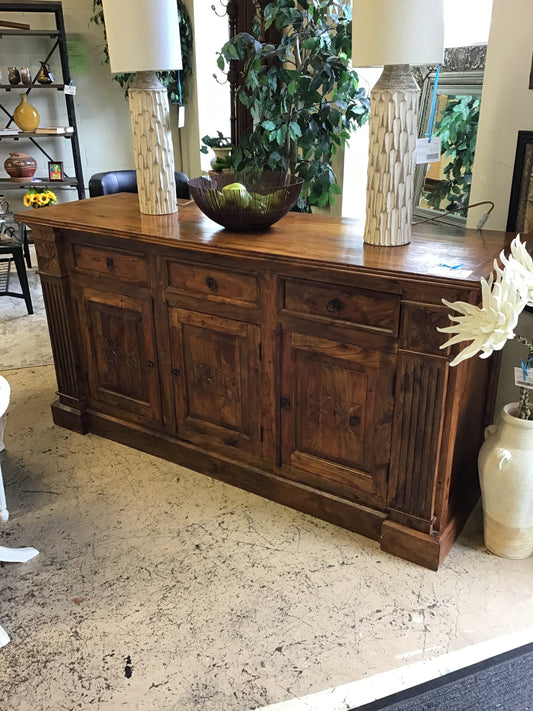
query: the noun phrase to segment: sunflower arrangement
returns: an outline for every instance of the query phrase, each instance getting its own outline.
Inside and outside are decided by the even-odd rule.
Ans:
[[[58,203],[57,198],[54,192],[45,188],[41,188],[31,187],[24,196],[23,201],[26,207],[38,208]]]

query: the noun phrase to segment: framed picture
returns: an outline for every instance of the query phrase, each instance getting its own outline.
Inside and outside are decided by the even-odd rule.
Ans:
[[[53,162],[49,161],[48,165],[49,173],[49,181],[63,181],[63,162]]]
[[[507,231],[533,234],[533,131],[519,131],[516,150],[507,223]]]

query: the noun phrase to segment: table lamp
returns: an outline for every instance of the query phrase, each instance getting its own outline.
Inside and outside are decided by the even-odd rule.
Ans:
[[[135,73],[135,78],[128,90],[140,210],[143,214],[162,215],[177,212],[173,148],[167,91],[158,78],[156,71],[177,70],[182,68],[177,0],[103,0],[103,7],[111,73]]]
[[[352,63],[354,67],[367,67],[384,66],[383,73],[371,92],[370,133],[366,218],[364,240],[368,245],[397,246],[410,242],[418,115],[419,89],[409,65],[426,64],[439,64],[443,61],[444,38],[443,0],[353,0]]]

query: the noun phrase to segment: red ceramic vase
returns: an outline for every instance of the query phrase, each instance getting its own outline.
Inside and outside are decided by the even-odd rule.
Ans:
[[[24,153],[11,153],[4,163],[4,167],[12,182],[31,182],[34,175],[37,169],[37,163],[34,158]]]

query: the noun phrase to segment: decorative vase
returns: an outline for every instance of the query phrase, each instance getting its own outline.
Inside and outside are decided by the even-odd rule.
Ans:
[[[28,102],[26,94],[21,94],[20,102],[14,110],[13,117],[15,123],[23,132],[32,132],[38,127],[40,119],[39,113],[35,107]]]
[[[40,84],[46,85],[53,83],[55,78],[48,65],[46,62],[40,61],[41,66],[38,72],[36,77],[36,81]]]
[[[22,83],[23,84],[27,86],[31,85],[32,79],[30,70],[28,67],[22,66],[20,69],[20,76]]]
[[[500,425],[491,425],[486,429],[485,440],[479,452],[478,463],[482,496],[485,546],[493,553],[506,558],[525,558],[533,554],[533,420],[522,420],[511,413],[518,413],[518,403],[512,403],[505,406],[502,411],[502,419]]]
[[[37,163],[34,158],[24,153],[11,153],[4,163],[4,167],[12,182],[31,182],[34,175],[37,169]]]
[[[11,85],[15,85],[19,84],[20,80],[20,76],[19,72],[16,67],[8,67],[8,80]]]
[[[210,164],[212,168],[217,160],[223,160],[227,158],[231,153],[234,148],[230,146],[228,147],[213,147],[212,149],[214,153],[214,157],[211,159]]]

